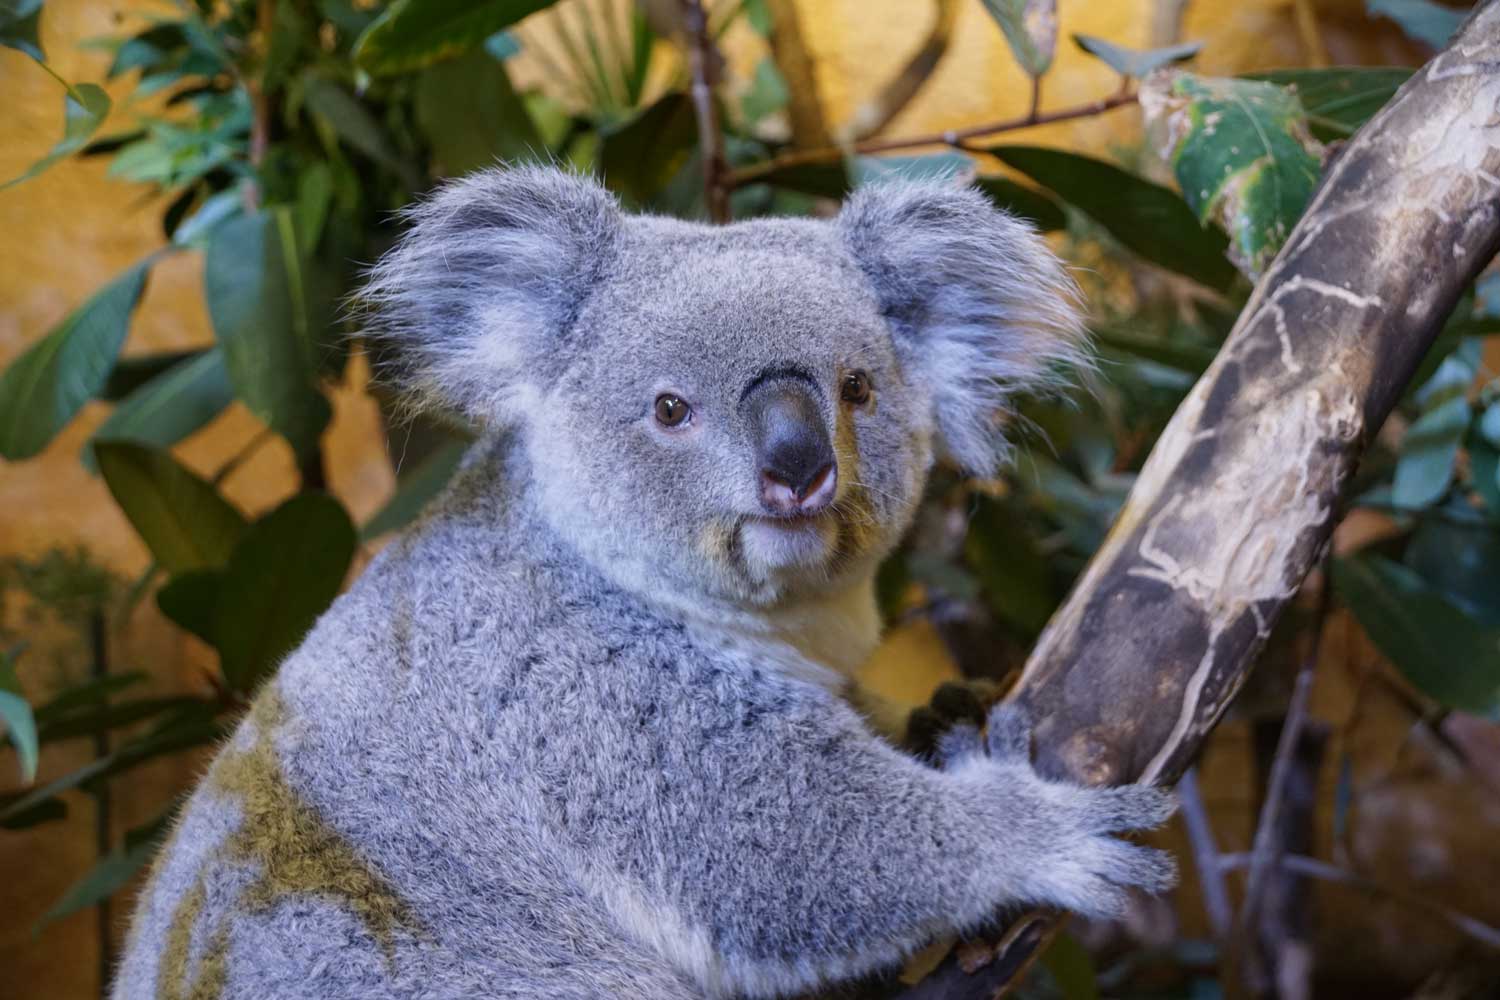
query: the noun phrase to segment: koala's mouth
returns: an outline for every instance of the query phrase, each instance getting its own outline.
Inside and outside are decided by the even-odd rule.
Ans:
[[[781,570],[818,566],[826,562],[837,550],[839,538],[839,524],[831,509],[825,509],[814,514],[783,516],[747,516],[739,527],[739,548],[748,567],[758,575]]]

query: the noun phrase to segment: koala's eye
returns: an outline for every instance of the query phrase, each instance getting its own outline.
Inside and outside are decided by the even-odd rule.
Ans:
[[[841,387],[841,398],[846,402],[857,405],[865,403],[870,397],[872,389],[869,377],[864,371],[853,371],[844,376]]]
[[[686,422],[690,414],[691,409],[688,403],[677,396],[672,394],[662,394],[656,398],[654,410],[657,421],[664,426],[671,427],[679,426]]]

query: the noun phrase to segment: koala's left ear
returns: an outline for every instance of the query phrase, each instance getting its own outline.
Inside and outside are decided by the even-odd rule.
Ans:
[[[486,170],[447,184],[406,212],[411,228],[372,270],[360,297],[366,335],[382,354],[380,375],[391,375],[416,402],[452,408],[479,422],[515,422],[548,358],[559,353],[583,304],[611,259],[622,216],[615,198],[592,180],[553,168],[529,166]]]
[[[1016,391],[1059,383],[1061,366],[1083,362],[1086,354],[1078,291],[1064,267],[1029,224],[997,209],[979,191],[942,182],[895,182],[862,187],[848,199],[837,221],[846,245],[872,285],[907,366],[928,386],[934,403],[939,442],[950,456],[972,472],[989,475],[1007,454],[1001,423],[1008,397]]]

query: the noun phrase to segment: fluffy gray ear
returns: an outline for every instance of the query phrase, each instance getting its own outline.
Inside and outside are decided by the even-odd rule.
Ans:
[[[1064,379],[1060,369],[1085,361],[1086,349],[1077,288],[1063,266],[1030,225],[994,207],[981,192],[949,183],[894,182],[861,188],[848,199],[837,221],[847,245],[872,285],[907,365],[931,389],[940,446],[967,470],[990,475],[1007,452],[1002,425],[1008,399],[1015,391],[1059,385]]]
[[[534,387],[540,362],[558,349],[607,262],[621,222],[615,199],[593,181],[552,168],[524,167],[487,170],[447,184],[405,212],[410,229],[371,271],[362,295],[363,327],[381,359],[381,377],[391,376],[422,405],[437,404],[453,408],[480,422],[512,419]]]

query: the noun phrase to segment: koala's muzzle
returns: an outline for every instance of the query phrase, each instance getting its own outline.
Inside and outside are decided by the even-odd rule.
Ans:
[[[837,472],[831,437],[820,408],[816,387],[803,377],[791,376],[760,380],[747,390],[740,407],[748,422],[757,465],[762,503],[769,512],[783,516],[813,515],[828,506],[836,492]]]

